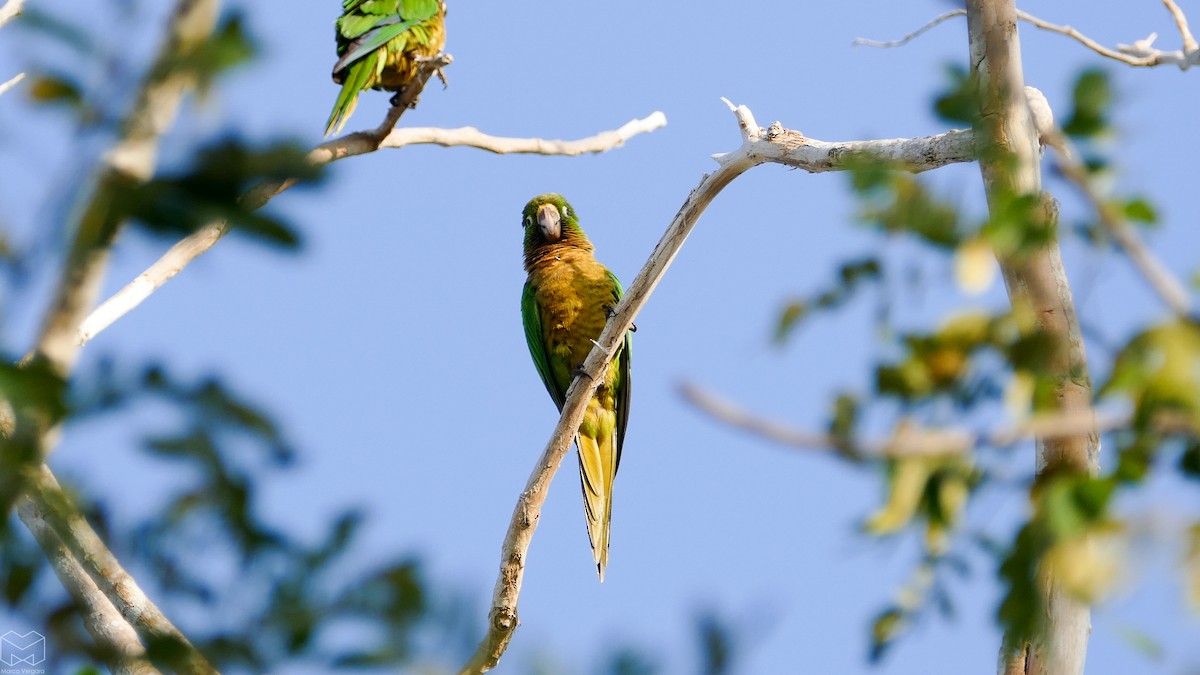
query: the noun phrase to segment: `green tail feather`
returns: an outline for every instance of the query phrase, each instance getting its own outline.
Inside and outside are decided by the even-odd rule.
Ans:
[[[371,74],[376,70],[379,54],[370,54],[348,68],[344,77],[343,84],[330,115],[325,132],[326,137],[333,133],[340,133],[345,123],[356,108],[359,95],[364,91]]]

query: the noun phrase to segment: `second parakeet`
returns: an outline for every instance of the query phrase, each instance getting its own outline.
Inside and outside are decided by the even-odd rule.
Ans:
[[[421,61],[435,56],[444,48],[445,38],[444,20],[446,7],[442,0],[342,0],[343,14],[335,21],[338,59],[332,70],[333,81],[342,86],[328,121],[325,134],[340,132],[346,121],[355,109],[359,95],[369,89],[400,91],[417,77]]]
[[[522,317],[527,344],[538,372],[556,406],[561,410],[567,389],[598,338],[623,292],[618,279],[594,258],[593,247],[581,227],[576,212],[561,195],[550,193],[533,198],[523,209],[524,266],[528,276],[522,295]],[[608,555],[613,483],[621,456],[629,409],[631,338],[627,332],[588,404],[576,440],[588,533],[599,577],[603,581]]]

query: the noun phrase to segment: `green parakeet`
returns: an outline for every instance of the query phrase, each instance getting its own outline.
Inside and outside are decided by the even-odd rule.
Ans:
[[[522,317],[527,344],[540,377],[557,407],[561,410],[568,387],[602,331],[613,308],[623,293],[618,279],[593,257],[593,246],[580,227],[576,212],[561,195],[550,193],[533,198],[523,209],[524,263],[528,276],[522,295]],[[631,335],[627,333],[587,406],[576,440],[588,532],[599,577],[603,581],[608,555],[613,483],[620,459],[628,416],[631,384],[630,375]]]
[[[343,14],[335,21],[338,59],[332,70],[333,81],[342,86],[326,126],[325,136],[339,132],[356,107],[359,94],[368,89],[399,91],[416,77],[421,60],[431,58],[440,52],[445,42],[444,20],[446,7],[443,0],[343,0]]]

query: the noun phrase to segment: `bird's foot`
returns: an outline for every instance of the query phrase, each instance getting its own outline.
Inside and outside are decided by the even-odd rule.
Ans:
[[[403,105],[404,96],[406,89],[402,88],[395,93],[390,99],[390,103],[393,107],[397,107]],[[419,100],[419,95],[407,104],[407,109],[415,109]]]
[[[423,64],[434,62],[440,65],[433,72],[442,84],[444,89],[448,88],[448,81],[441,65],[449,64],[451,60],[448,54],[440,53],[431,57],[418,57],[414,60]]]
[[[576,365],[573,374],[577,377],[585,377],[591,381],[593,378],[585,371],[583,362]]]
[[[617,313],[614,306],[609,305],[604,305],[603,308],[606,318],[606,319],[610,320],[617,315]],[[632,332],[637,332],[636,324],[631,324],[629,331]]]

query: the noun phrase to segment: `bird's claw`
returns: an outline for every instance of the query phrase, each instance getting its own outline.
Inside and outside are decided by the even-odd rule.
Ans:
[[[606,319],[611,319],[617,315],[615,308],[611,305],[604,305],[603,309]]]
[[[405,93],[405,89],[400,89],[389,100],[390,105],[394,107],[400,106],[403,102],[403,98]],[[415,109],[419,100],[419,96],[408,103],[407,108],[410,109]]]
[[[592,376],[588,374],[584,368],[584,363],[578,363],[573,371],[575,376],[579,376],[586,377],[589,381],[593,380]]]

